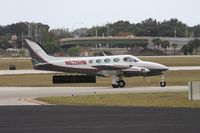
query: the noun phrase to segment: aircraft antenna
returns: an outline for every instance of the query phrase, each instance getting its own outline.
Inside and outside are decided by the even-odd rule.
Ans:
[[[101,51],[101,53],[105,56],[107,56],[104,51]]]

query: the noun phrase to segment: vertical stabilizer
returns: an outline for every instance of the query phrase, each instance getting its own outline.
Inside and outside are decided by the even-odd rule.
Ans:
[[[30,55],[32,59],[32,62],[34,66],[38,64],[47,63],[51,61],[53,57],[48,55],[48,52],[38,43],[32,40],[31,38],[27,37],[26,36],[25,40],[27,44]]]

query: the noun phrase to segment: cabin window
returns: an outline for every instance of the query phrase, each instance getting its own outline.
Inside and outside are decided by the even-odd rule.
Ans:
[[[101,61],[102,60],[98,59],[97,58],[96,63],[101,63]]]
[[[131,57],[125,57],[123,60],[126,62],[132,62],[132,61]]]
[[[118,58],[114,58],[114,62],[119,62],[121,60]]]
[[[109,63],[110,61],[110,59],[106,58],[104,61],[104,62]]]
[[[89,60],[89,63],[92,64],[93,62],[93,60]]]

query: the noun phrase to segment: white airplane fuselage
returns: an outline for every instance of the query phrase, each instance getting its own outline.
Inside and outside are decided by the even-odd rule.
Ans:
[[[88,57],[52,57],[52,60],[48,62],[39,64],[34,66],[35,68],[40,70],[44,68],[43,70],[59,71],[64,72],[69,72],[82,73],[90,75],[108,76],[112,76],[114,74],[120,74],[124,72],[128,72],[126,73],[130,75],[128,76],[139,76],[134,73],[138,73],[142,75],[150,75],[155,73],[159,73],[168,69],[166,66],[156,63],[144,61],[139,60],[137,57],[130,55],[117,55],[115,56],[108,56]],[[125,61],[124,58],[129,58],[130,60],[129,61]]]
[[[131,55],[118,55],[108,56],[86,57],[56,57],[48,55],[46,51],[37,43],[28,38],[25,38],[26,42],[27,42],[30,54],[31,55],[34,68],[38,70],[57,71],[64,72],[77,73],[81,73],[89,75],[100,76],[112,76],[112,85],[114,88],[118,87],[124,87],[125,83],[122,78],[124,77],[141,76],[148,76],[161,75],[163,71],[169,70],[168,69],[168,67],[164,66],[164,65],[152,62],[142,61],[136,57]],[[164,87],[167,84],[165,83]],[[121,86],[120,85],[121,82]]]

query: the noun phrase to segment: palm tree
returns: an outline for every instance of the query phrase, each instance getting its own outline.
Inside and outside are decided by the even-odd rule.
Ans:
[[[170,47],[170,45],[169,41],[165,41],[167,40],[163,41],[162,40],[161,47],[164,48],[165,52],[166,55],[166,49]]]
[[[154,44],[154,49],[155,51],[155,46],[157,46],[159,51],[159,45],[160,46],[162,41],[158,38],[154,38],[152,41]]]
[[[196,39],[192,41],[193,48],[195,48],[196,52],[196,56],[198,53],[198,47],[200,47],[200,40]]]
[[[193,55],[193,48],[194,50],[193,40],[192,40],[188,42],[187,46],[188,52],[189,54]]]
[[[188,52],[191,54],[193,54],[194,48],[196,52],[196,56],[198,53],[198,47],[200,47],[200,40],[196,39],[194,40],[189,41],[187,45],[188,45]]]
[[[174,50],[173,51],[175,56],[177,45],[178,44],[173,43],[175,44],[170,45],[172,46]]]
[[[184,45],[181,49],[181,50],[184,54],[185,55],[189,54],[188,53],[188,45]]]

